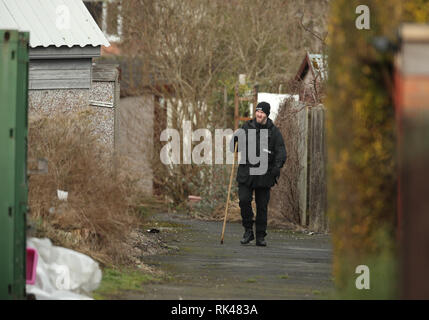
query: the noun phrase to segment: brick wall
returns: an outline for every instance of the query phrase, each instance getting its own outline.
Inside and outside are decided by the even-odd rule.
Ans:
[[[408,299],[429,299],[429,278],[426,273],[429,268],[429,198],[427,194],[429,178],[429,42],[429,27],[422,25],[404,25],[401,30],[402,43],[395,62],[395,97],[398,139],[398,192],[398,234],[401,246],[402,269],[402,297]]]

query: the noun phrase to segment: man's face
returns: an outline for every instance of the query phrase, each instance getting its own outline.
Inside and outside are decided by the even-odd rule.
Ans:
[[[255,114],[256,119],[257,123],[261,124],[265,124],[267,120],[267,118],[266,114],[262,111],[261,110],[257,110]]]

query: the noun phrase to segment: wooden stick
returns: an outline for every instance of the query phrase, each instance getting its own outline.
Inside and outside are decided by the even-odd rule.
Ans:
[[[232,167],[231,172],[229,185],[228,190],[227,200],[226,205],[224,219],[222,233],[221,238],[221,242],[219,243],[223,244],[225,228],[226,227],[226,223],[228,208],[230,198],[230,194],[233,176],[234,171],[236,152],[237,154],[238,140],[235,145],[234,155]]]

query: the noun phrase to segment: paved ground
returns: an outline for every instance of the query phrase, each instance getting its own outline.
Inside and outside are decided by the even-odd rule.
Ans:
[[[333,291],[333,284],[331,272],[331,248],[329,235],[310,235],[279,230],[268,229],[267,247],[256,247],[254,241],[244,246],[239,243],[243,233],[242,225],[235,223],[227,223],[224,244],[220,244],[222,222],[209,222],[190,219],[181,216],[157,215],[157,219],[180,225],[169,232],[161,230],[164,239],[168,245],[177,247],[176,253],[148,257],[145,262],[150,265],[154,265],[171,274],[173,280],[163,284],[146,284],[144,294],[130,295],[129,299],[312,299],[329,298]]]

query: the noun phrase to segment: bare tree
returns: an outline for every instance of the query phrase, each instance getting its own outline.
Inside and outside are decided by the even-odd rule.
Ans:
[[[308,5],[323,9],[320,13],[322,23],[328,8],[318,6],[316,0],[297,0],[293,1],[275,0],[266,1],[258,0],[219,0],[215,1],[195,0],[180,1],[168,0],[130,0],[122,2],[123,28],[122,51],[128,55],[141,57],[144,61],[142,72],[147,75],[153,92],[163,100],[163,104],[168,110],[167,125],[180,131],[184,120],[190,120],[196,128],[207,128],[212,129],[224,126],[224,106],[229,107],[224,101],[224,90],[227,83],[235,82],[238,74],[245,73],[250,82],[265,84],[267,88],[283,81],[296,72],[297,64],[305,50],[316,48],[314,36],[302,30],[297,19],[300,15],[298,8]],[[155,149],[154,160],[154,177],[160,185],[164,185],[168,194],[176,201],[191,193],[196,193],[212,179],[212,168],[190,165],[169,168],[161,166]]]

